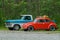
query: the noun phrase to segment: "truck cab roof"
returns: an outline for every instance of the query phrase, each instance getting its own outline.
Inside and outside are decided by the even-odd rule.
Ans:
[[[31,15],[20,15],[23,16],[33,16]]]

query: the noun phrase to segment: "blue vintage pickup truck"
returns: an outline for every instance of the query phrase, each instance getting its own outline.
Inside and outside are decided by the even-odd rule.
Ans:
[[[10,20],[6,20],[5,24],[8,29],[11,30],[17,30],[21,29],[21,28],[24,23],[31,22],[33,21],[33,19],[32,15],[22,15],[21,14],[20,19]]]

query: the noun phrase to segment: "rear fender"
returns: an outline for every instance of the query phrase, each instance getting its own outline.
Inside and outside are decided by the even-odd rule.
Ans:
[[[56,24],[53,24],[53,23],[49,25],[48,28],[49,30],[50,26],[54,26],[56,29]]]

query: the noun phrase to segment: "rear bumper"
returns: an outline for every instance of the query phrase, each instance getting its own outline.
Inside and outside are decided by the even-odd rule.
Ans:
[[[56,31],[58,28],[57,26]]]

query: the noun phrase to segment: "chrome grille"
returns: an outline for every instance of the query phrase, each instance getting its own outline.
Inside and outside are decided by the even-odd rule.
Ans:
[[[6,25],[11,25],[10,22],[6,22]]]

